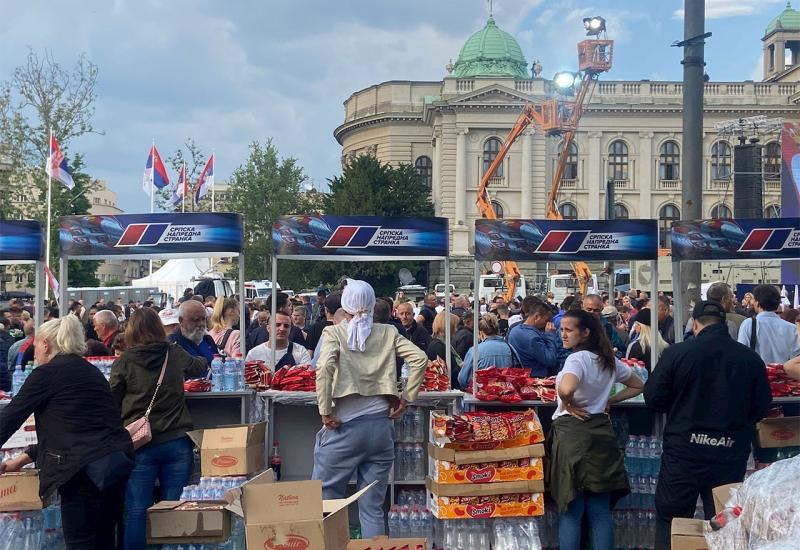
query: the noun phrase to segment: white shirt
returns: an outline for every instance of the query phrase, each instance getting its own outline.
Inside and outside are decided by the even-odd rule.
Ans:
[[[557,375],[556,382],[557,389],[565,373],[570,373],[578,378],[579,384],[573,399],[574,404],[585,409],[590,414],[600,414],[605,412],[611,389],[615,382],[625,383],[633,373],[630,368],[617,359],[615,361],[615,371],[611,372],[602,368],[599,362],[599,358],[596,354],[584,350],[572,354],[567,358],[563,370]],[[552,418],[569,414],[564,408],[560,395],[557,399],[558,406]]]
[[[388,415],[389,409],[389,403],[386,397],[382,396],[365,396],[357,394],[352,394],[345,397],[334,400],[333,417],[343,423],[350,421],[361,416],[377,414],[383,414]]]
[[[268,341],[255,347],[247,353],[246,361],[264,361],[269,368],[274,371],[274,364],[272,361],[272,352],[268,345]],[[312,360],[308,351],[304,346],[293,342],[292,354],[297,365],[309,364]],[[287,353],[288,347],[277,349],[275,355],[275,361],[279,362],[283,356]]]
[[[755,351],[759,354],[765,363],[778,363],[782,364],[794,357],[800,355],[800,337],[794,325],[782,319],[774,312],[759,312],[756,317],[756,328],[757,334]],[[739,329],[738,338],[739,342],[749,347],[752,327],[752,317],[743,321]]]

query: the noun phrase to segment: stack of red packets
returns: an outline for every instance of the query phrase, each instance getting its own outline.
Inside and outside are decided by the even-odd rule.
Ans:
[[[427,362],[428,364],[422,386],[420,388],[420,392],[431,391],[447,391],[449,388],[449,379],[447,366],[444,360],[437,358],[436,360]]]
[[[515,368],[503,368],[491,367],[477,372],[477,391],[474,397],[483,401],[498,401],[508,403],[515,403],[525,400],[538,400],[551,402],[556,400],[557,394],[555,387],[555,377],[541,378],[531,378],[529,369]],[[472,392],[472,384],[465,391]]]
[[[787,375],[781,363],[770,363],[766,367],[773,397],[800,396],[800,381],[790,379]]]
[[[289,366],[280,368],[273,376],[271,382],[272,389],[283,391],[298,391],[315,392],[316,388],[315,384],[316,372],[311,369],[310,365],[298,365],[289,367]]]

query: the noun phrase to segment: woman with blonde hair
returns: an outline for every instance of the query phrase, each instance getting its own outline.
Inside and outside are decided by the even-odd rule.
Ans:
[[[101,372],[82,357],[86,350],[83,325],[75,315],[70,315],[45,322],[35,331],[34,354],[37,368],[32,370],[19,391],[0,414],[0,446],[4,446],[6,442],[31,414],[35,414],[38,444],[27,447],[22,455],[0,465],[0,473],[17,471],[29,462],[35,462],[39,472],[39,494],[44,502],[58,489],[61,500],[62,525],[67,548],[96,549],[116,549],[116,527],[121,518],[125,486],[133,464],[133,448],[131,438],[125,429],[108,383]]]
[[[651,320],[651,311],[648,309],[642,309],[634,318],[634,330],[638,337],[637,339],[630,343],[627,349],[626,358],[643,361],[648,372],[652,372],[653,365],[651,363],[652,332],[650,328]],[[663,338],[660,331],[656,331],[656,360],[657,362],[663,352],[669,345]]]
[[[432,360],[441,359],[446,362],[446,325],[447,321],[446,312],[442,311],[437,314],[432,323],[432,338],[428,346],[426,351],[428,359]],[[463,362],[458,353],[456,352],[451,343],[450,349],[451,363],[451,379],[455,388]],[[450,313],[450,332],[451,342],[457,330],[459,319],[457,315]]]
[[[240,315],[238,302],[231,298],[217,297],[209,323],[209,334],[222,352],[227,356],[232,357],[237,354],[241,354],[240,341],[240,330],[232,328],[238,324]]]

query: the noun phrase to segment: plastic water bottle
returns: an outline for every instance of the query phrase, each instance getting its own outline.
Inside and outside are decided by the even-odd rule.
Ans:
[[[212,385],[212,391],[223,391],[223,361],[220,355],[215,355],[211,363]]]
[[[409,506],[405,505],[401,507],[399,517],[399,538],[408,538],[410,531],[410,516],[408,507]]]
[[[24,382],[24,374],[22,370],[22,365],[17,365],[15,369],[12,377],[13,395],[17,395]]]
[[[245,363],[244,359],[240,353],[236,353],[234,357],[236,368],[235,391],[244,391],[244,381]]]
[[[422,446],[419,442],[413,446],[413,459],[414,469],[413,480],[423,480],[425,477],[425,454]]]
[[[422,530],[420,520],[421,520],[420,515],[419,507],[415,504],[412,508],[409,517],[409,536],[414,538],[419,537]]]
[[[398,443],[395,447],[395,461],[394,465],[395,473],[395,480],[404,480],[404,472],[405,468],[404,461],[404,451],[402,443]]]
[[[400,514],[398,505],[392,505],[388,514],[388,522],[389,536],[392,538],[399,538],[400,536],[399,532],[400,528],[400,519],[399,514]]]
[[[223,368],[223,391],[235,391],[236,377],[236,361],[232,358],[228,358],[224,361]]]
[[[404,362],[401,368],[401,386],[404,390],[406,388],[408,379],[410,374],[410,365],[406,362]]]
[[[424,410],[420,407],[416,407],[413,413],[413,421],[414,441],[420,442],[424,441]]]

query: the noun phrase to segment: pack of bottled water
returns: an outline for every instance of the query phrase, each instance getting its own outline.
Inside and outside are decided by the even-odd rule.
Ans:
[[[424,480],[427,470],[427,454],[422,443],[400,443],[395,445],[395,452],[394,479],[402,481],[419,481]]]
[[[106,379],[110,379],[111,367],[116,358],[115,356],[91,356],[86,358],[86,360],[100,370]]]
[[[443,550],[470,550],[475,549],[510,550],[528,549],[533,550],[540,550],[544,549],[540,536],[540,518],[522,517],[518,518],[471,519],[461,520],[435,520],[432,534],[429,540],[433,541],[430,547]]]
[[[663,447],[661,439],[655,437],[631,435],[628,439],[625,448],[625,467],[629,477],[631,493],[618,503],[612,515],[615,527],[615,547],[623,550],[634,549],[648,550],[654,547],[655,527],[655,494]]]
[[[241,354],[237,354],[233,357],[223,357],[215,355],[211,363],[211,371],[212,391],[224,391],[228,392],[237,391],[241,391],[245,389],[244,375],[245,369],[245,361]]]
[[[57,502],[43,510],[39,511],[6,513],[0,514],[0,544],[4,550],[64,550],[65,546],[61,524],[60,506]]]
[[[247,476],[235,476],[231,477],[201,477],[198,484],[186,486],[181,495],[180,500],[193,501],[219,501],[224,500],[224,496],[227,491],[239,487],[247,481]]]

